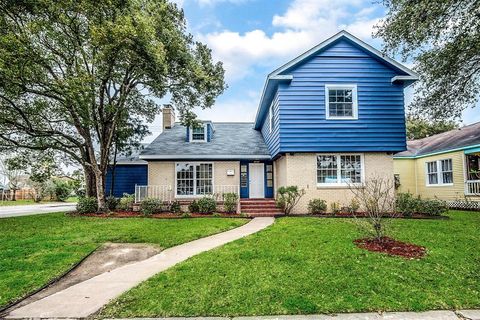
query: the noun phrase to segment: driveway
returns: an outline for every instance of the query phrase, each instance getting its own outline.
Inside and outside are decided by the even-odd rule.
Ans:
[[[29,205],[7,206],[0,206],[0,218],[13,217],[29,215],[41,214],[55,212],[60,212],[71,211],[75,210],[76,203],[65,203],[59,202],[57,203],[39,204]]]

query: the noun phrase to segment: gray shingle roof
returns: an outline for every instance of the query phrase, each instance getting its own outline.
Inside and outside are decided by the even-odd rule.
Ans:
[[[480,122],[478,122],[464,127],[421,139],[409,141],[407,143],[407,150],[396,154],[395,157],[405,157],[420,156],[436,152],[446,151],[448,150],[467,147],[480,144]]]
[[[253,123],[215,122],[213,124],[214,131],[213,136],[210,142],[198,143],[186,142],[186,127],[178,123],[171,129],[167,129],[162,133],[147,147],[140,154],[140,159],[229,159],[240,158],[263,159],[270,158],[269,153],[261,132],[253,129]]]

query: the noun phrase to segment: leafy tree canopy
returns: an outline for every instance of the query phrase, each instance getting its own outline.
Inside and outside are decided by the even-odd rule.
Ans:
[[[164,0],[4,0],[0,5],[0,146],[38,150],[57,150],[84,167],[88,196],[97,195],[100,209],[104,208],[104,179],[114,141],[138,141],[148,133],[146,123],[151,122],[160,110],[154,99],[169,95],[183,122],[187,124],[196,121],[191,110],[195,107],[207,108],[212,106],[216,97],[225,89],[223,64],[212,62],[210,49],[193,39],[186,30],[183,12],[176,5]]]
[[[470,106],[474,106],[478,99],[480,83],[480,1],[474,0],[382,0],[383,4],[389,9],[387,15],[377,27],[375,35],[383,39],[387,53],[393,54],[398,53],[402,55],[404,59],[413,58],[416,63],[415,69],[421,75],[421,80],[417,87],[416,98],[412,104],[415,109],[435,119],[450,119],[460,117],[463,110]]]
[[[450,120],[437,120],[431,121],[410,115],[407,118],[406,126],[407,132],[407,139],[410,140],[421,139],[427,137],[444,132],[452,130],[459,127],[459,125],[457,122]]]

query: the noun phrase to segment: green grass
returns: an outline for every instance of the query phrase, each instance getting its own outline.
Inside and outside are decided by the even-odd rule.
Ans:
[[[341,219],[289,218],[278,219],[274,225],[256,234],[194,257],[183,263],[146,281],[108,305],[99,317],[212,316],[295,314],[407,310],[419,310],[462,308],[480,308],[480,214],[472,212],[450,212],[451,220],[394,220],[392,232],[397,239],[425,246],[429,253],[423,260],[409,260],[366,251],[355,247],[352,241],[361,236],[351,220]]]
[[[12,201],[8,200],[4,201],[0,201],[0,206],[6,206],[25,205],[46,204],[53,202],[51,201],[47,201],[35,202],[31,199],[18,199],[20,200]],[[78,202],[78,197],[69,197],[65,202],[69,203],[72,202]]]
[[[66,216],[62,213],[50,214],[0,219],[0,307],[40,287],[66,270],[104,242],[153,243],[165,248],[169,247],[239,226],[248,221],[244,219],[175,219],[169,220],[136,218],[120,219],[109,219]]]

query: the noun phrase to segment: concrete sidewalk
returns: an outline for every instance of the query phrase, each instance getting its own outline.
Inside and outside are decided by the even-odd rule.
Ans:
[[[0,206],[0,218],[15,217],[21,216],[41,214],[55,212],[62,212],[71,211],[75,210],[76,203],[52,202],[54,203],[40,204],[26,205],[4,206]]]
[[[447,310],[443,311],[411,312],[388,312],[380,314],[378,313],[350,313],[330,315],[299,315],[277,316],[263,316],[241,317],[194,317],[186,318],[182,317],[168,318],[143,318],[117,319],[118,320],[130,320],[134,319],[141,320],[460,320],[480,320],[480,310],[468,310],[450,311]]]
[[[210,250],[259,231],[274,223],[274,218],[270,217],[255,218],[248,223],[240,227],[221,233],[200,239],[167,249],[160,253],[146,260],[124,266],[102,274],[32,303],[14,310],[6,318],[81,318],[86,317],[95,312],[110,301],[126,291],[132,288],[156,274],[169,268],[176,264],[202,252]]]

